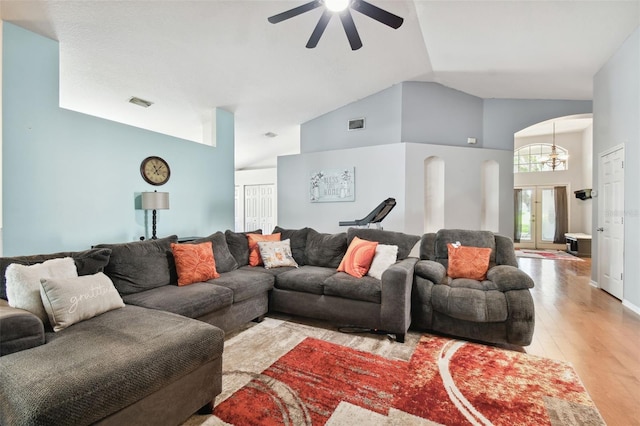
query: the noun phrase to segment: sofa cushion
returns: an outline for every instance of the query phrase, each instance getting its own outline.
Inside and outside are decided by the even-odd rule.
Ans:
[[[58,333],[47,335],[51,339],[44,345],[0,358],[0,424],[47,424],[51,425],[74,424],[92,424],[163,388],[206,363],[219,358],[222,353],[224,332],[208,324],[165,312],[149,310],[133,306],[126,306],[70,327]]]
[[[111,250],[106,248],[100,248],[98,249],[93,249],[77,252],[61,252],[55,253],[13,257],[0,257],[0,298],[7,301],[5,275],[6,269],[10,264],[15,263],[23,265],[31,265],[41,263],[50,259],[69,257],[73,258],[76,265],[78,275],[91,275],[104,270],[104,268],[108,263]]]
[[[196,282],[202,282],[217,278],[221,275],[217,271],[211,243],[210,241],[197,244],[183,244],[171,243],[171,247],[175,262],[178,279],[178,285],[181,286],[192,284]]]
[[[357,278],[362,278],[368,271],[375,255],[376,248],[378,244],[377,242],[363,240],[357,237],[355,237],[350,243],[345,255],[337,269],[337,271],[346,273]]]
[[[236,270],[221,275],[220,278],[210,281],[211,283],[228,288],[233,292],[233,302],[237,303],[267,292],[273,288],[274,282],[274,276],[261,271],[247,270]]]
[[[173,235],[165,238],[116,244],[101,244],[94,246],[100,248],[108,248],[112,250],[109,262],[105,268],[105,273],[110,277],[119,293],[123,295],[135,293],[177,282],[177,276],[170,244],[177,242],[177,236]]]
[[[6,301],[0,299],[0,356],[2,356],[41,345],[45,343],[45,335],[43,323],[38,317],[27,311],[10,307]]]
[[[6,271],[7,293],[9,305],[13,307],[26,310],[39,317],[44,324],[49,324],[48,316],[43,303],[40,292],[40,280],[43,278],[66,278],[78,276],[76,267],[73,259],[69,257],[52,259],[37,264],[31,265],[12,264],[8,266]]]
[[[236,261],[238,268],[249,264],[249,248],[247,234],[262,234],[262,229],[252,231],[239,233],[228,230],[225,231],[225,236],[229,250]]]
[[[398,246],[398,260],[402,260],[408,257],[414,247],[420,240],[420,236],[378,229],[358,228],[349,228],[347,232],[348,240],[349,243],[356,237],[366,240],[375,241],[381,244],[392,245]]]
[[[347,249],[347,233],[341,233],[333,234],[319,233],[313,229],[309,229],[307,237],[306,250],[306,264],[311,266],[326,267],[336,269],[339,265]]]
[[[249,252],[249,266],[258,266],[263,265],[263,261],[261,257],[258,242],[263,241],[280,241],[280,234],[270,234],[266,235],[258,234],[253,234],[249,233],[247,236]]]
[[[282,241],[258,241],[258,247],[260,252],[260,256],[264,264],[265,269],[271,269],[283,267],[299,267],[292,255],[290,244],[290,240],[286,239]]]
[[[217,273],[223,273],[238,269],[238,264],[229,249],[224,232],[219,232],[219,231],[207,237],[198,239],[187,242],[187,244],[197,244],[209,241],[212,243],[212,248],[216,266]]]
[[[307,238],[310,228],[306,227],[301,229],[296,230],[286,229],[276,226],[273,231],[273,233],[281,233],[281,240],[289,239],[291,247],[292,254],[298,266],[304,266],[306,263],[306,254],[305,254]]]
[[[69,278],[41,278],[40,292],[43,303],[54,331],[58,332],[74,324],[94,317],[114,309],[123,308],[124,304],[119,294],[108,277],[104,273],[100,272],[96,274]]]
[[[275,288],[315,294],[319,295],[323,294],[324,281],[331,276],[337,273],[335,269],[315,266],[305,265],[305,266],[287,271],[276,276]]]
[[[366,276],[361,278],[357,278],[345,273],[337,273],[328,278],[324,282],[324,294],[330,296],[335,296],[349,299],[358,300],[380,304],[381,302],[381,281],[372,277]]]
[[[506,298],[503,292],[495,290],[487,290],[476,288],[470,288],[470,286],[481,286],[483,282],[473,280],[459,279],[452,282],[463,281],[450,285],[434,285],[431,299],[434,310],[456,319],[474,322],[484,323],[491,322],[502,322],[506,320],[508,316],[508,308]]]
[[[126,304],[135,305],[147,308],[166,311],[192,318],[198,318],[209,313],[213,312],[231,305],[233,300],[233,292],[228,288],[208,283],[197,283],[181,287],[174,285],[168,285],[128,295],[123,296],[123,299]]]

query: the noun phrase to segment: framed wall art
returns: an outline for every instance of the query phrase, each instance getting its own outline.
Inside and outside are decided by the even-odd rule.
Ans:
[[[310,195],[310,200],[312,203],[319,202],[350,202],[355,201],[355,167],[346,168],[324,169],[311,172],[309,185]]]

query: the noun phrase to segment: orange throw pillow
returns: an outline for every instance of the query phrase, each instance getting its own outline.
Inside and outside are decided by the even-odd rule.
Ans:
[[[448,268],[447,275],[452,278],[467,278],[481,281],[485,279],[488,269],[491,252],[492,248],[483,248],[463,246],[458,246],[448,243]]]
[[[373,260],[378,242],[363,240],[357,237],[354,237],[345,254],[337,270],[340,272],[345,272],[348,274],[361,279],[369,270]]]
[[[277,233],[268,235],[258,234],[246,234],[248,240],[249,252],[249,266],[255,266],[264,265],[260,254],[259,248],[257,243],[260,241],[280,241],[281,233]]]
[[[211,241],[199,244],[181,244],[171,243],[171,248],[174,256],[178,277],[178,285],[182,286],[198,282],[201,282],[220,277],[216,269],[215,261]]]

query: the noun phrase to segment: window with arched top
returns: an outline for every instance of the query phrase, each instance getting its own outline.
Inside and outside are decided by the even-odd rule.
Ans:
[[[551,171],[568,170],[568,151],[560,146],[550,144],[539,143],[526,145],[514,151],[514,173],[540,172]]]

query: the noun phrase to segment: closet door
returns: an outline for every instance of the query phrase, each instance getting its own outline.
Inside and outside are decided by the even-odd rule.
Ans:
[[[249,185],[245,186],[244,207],[245,205],[244,215],[245,231],[250,231],[262,228],[263,234],[270,234],[276,224],[276,207],[275,184],[264,184],[262,185]]]

